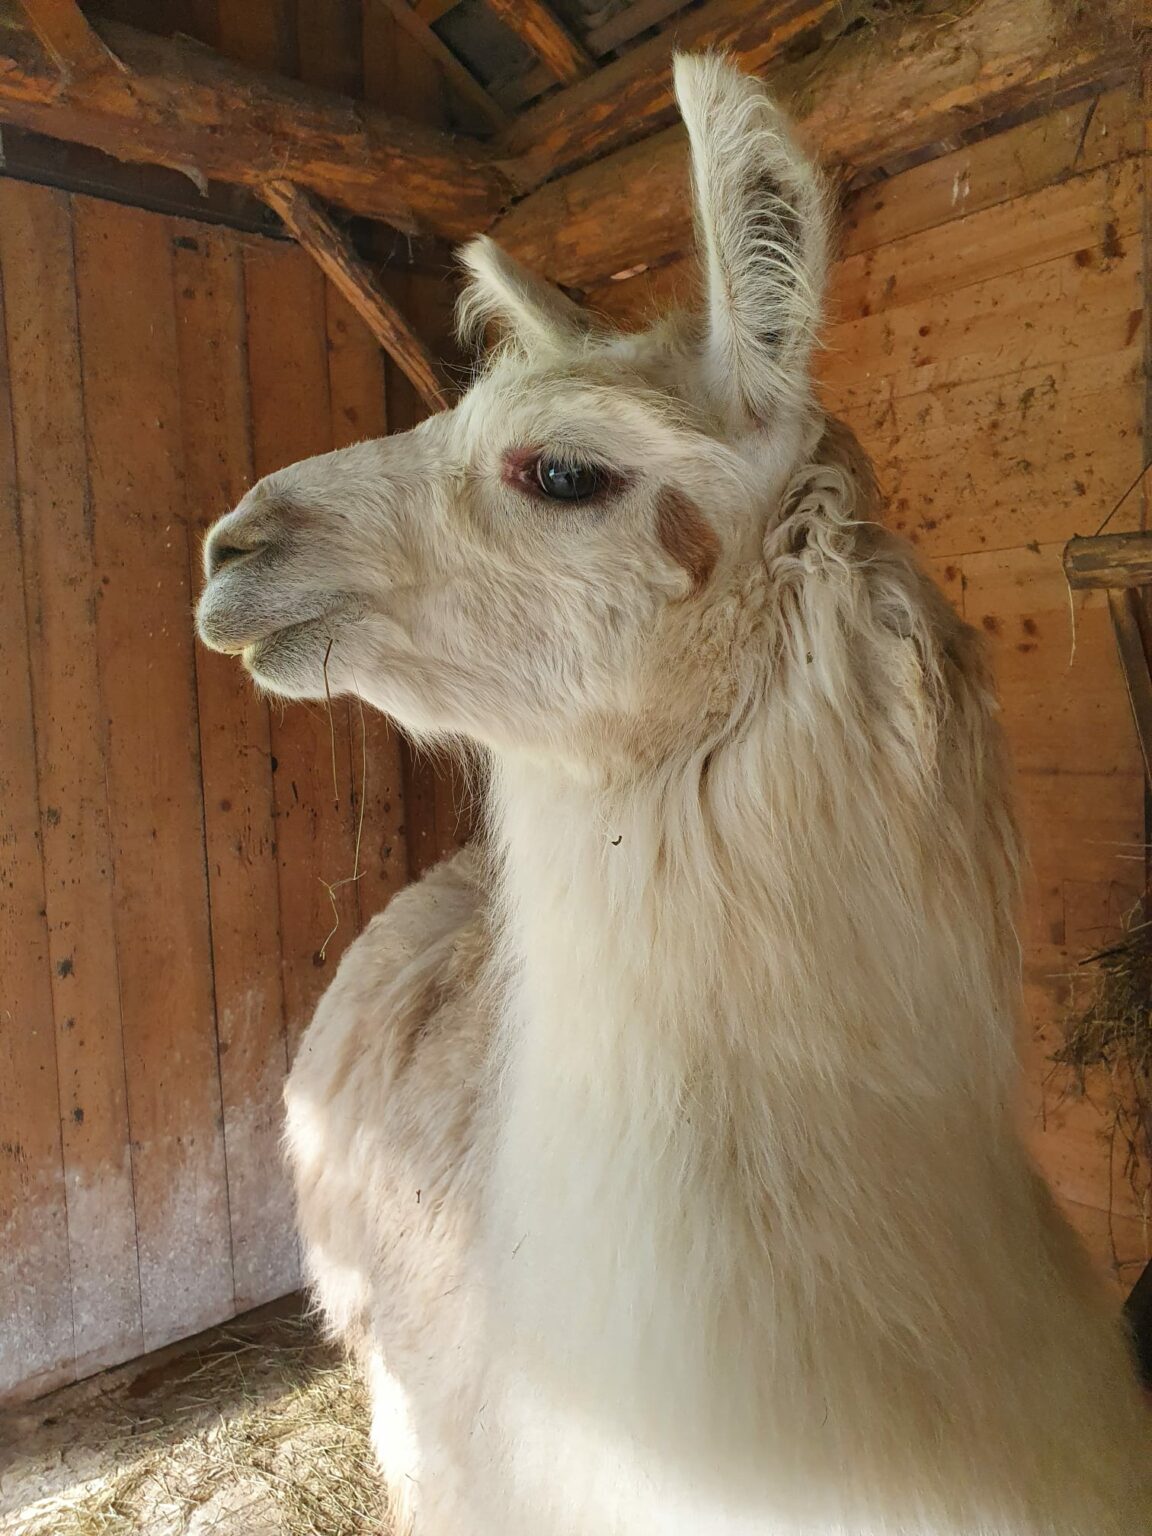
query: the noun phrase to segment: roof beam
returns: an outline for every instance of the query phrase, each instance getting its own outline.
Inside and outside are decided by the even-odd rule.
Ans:
[[[688,4],[690,0],[632,0],[625,10],[616,12],[584,34],[583,47],[597,61],[645,31],[664,22]],[[510,109],[518,108],[541,94],[555,82],[543,65],[538,64],[526,72],[505,80],[493,91],[503,106]]]
[[[554,78],[565,84],[572,84],[590,75],[596,67],[594,61],[583,45],[577,41],[543,0],[487,0],[489,9],[527,45]]]
[[[0,119],[51,137],[88,145],[128,162],[164,165],[181,171],[202,187],[210,178],[257,189],[271,178],[288,178],[326,200],[411,233],[424,231],[456,240],[488,227],[510,195],[510,182],[483,146],[402,121],[369,106],[243,67],[187,41],[157,37],[114,23],[97,23],[91,33],[123,68],[75,68],[78,54],[63,71],[38,41],[31,25],[7,13],[0,17]],[[41,30],[53,20],[75,30],[75,20],[62,0],[27,0]]]
[[[536,184],[562,170],[589,162],[647,134],[673,120],[675,112],[671,65],[673,51],[712,49],[729,53],[750,72],[758,72],[782,54],[802,33],[810,33],[828,17],[845,13],[844,0],[712,0],[702,8],[674,18],[666,29],[572,87],[519,115],[505,134],[501,147],[514,156],[524,156]]]
[[[949,21],[934,13],[908,17],[868,35],[853,33],[815,54],[765,71],[776,96],[790,109],[804,139],[820,150],[840,180],[855,185],[960,147],[999,126],[1037,116],[1132,78],[1138,63],[1130,32],[1101,28],[1094,17],[1078,27],[1060,0],[979,0]],[[686,135],[675,126],[539,188],[506,214],[491,231],[511,253],[555,281],[573,288],[589,288],[626,269],[662,263],[693,248]]]
[[[1071,589],[1102,588],[1114,589],[1152,585],[1152,533],[1141,531],[1073,538],[1064,546],[1063,561],[1066,578]]]
[[[446,408],[450,402],[439,381],[432,354],[390,298],[384,293],[370,267],[358,256],[324,210],[308,194],[289,180],[274,180],[265,184],[261,194],[291,233],[308,252],[360,316],[383,349],[402,370],[424,402],[435,412]]]

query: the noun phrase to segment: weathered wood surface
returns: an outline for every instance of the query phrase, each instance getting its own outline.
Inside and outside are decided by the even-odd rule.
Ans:
[[[287,177],[325,199],[410,232],[425,231],[457,239],[487,227],[509,196],[509,183],[482,148],[394,118],[372,107],[246,68],[180,39],[156,37],[115,23],[99,23],[97,32],[128,70],[79,73],[65,80],[28,25],[6,14],[0,20],[0,119],[53,136],[88,144],[125,160],[171,166],[200,181],[213,178],[258,188],[272,177]]]
[[[68,1298],[74,1323],[70,1341],[77,1370],[91,1370],[144,1348],[116,935],[117,901],[108,807],[106,714],[97,657],[96,610],[99,594],[90,512],[85,416],[69,199],[58,191],[0,180],[0,270],[7,309],[11,376],[10,421],[15,441],[35,731],[26,738],[17,718],[5,715],[7,742],[34,741],[47,934],[46,976],[55,1017],[54,1070],[59,1079],[58,1118],[67,1203]],[[15,686],[22,672],[20,648],[4,646],[4,669]],[[31,942],[26,914],[11,933]],[[45,1299],[57,1283],[46,1260]],[[52,1044],[50,1012],[44,1044]]]
[[[1064,569],[1069,585],[1074,588],[1128,588],[1152,584],[1152,533],[1135,531],[1127,533],[1072,538],[1065,547],[1063,557]]]
[[[219,1063],[235,1307],[242,1311],[284,1294],[300,1282],[291,1195],[280,1151],[283,1081],[287,1064],[269,710],[233,659],[200,649],[196,655],[197,707]],[[195,563],[206,528],[240,499],[253,480],[247,364],[243,255],[236,235],[197,224],[171,222],[166,231],[172,246],[185,501]]]
[[[117,205],[82,201],[74,209],[74,236],[94,552],[99,582],[95,629],[102,702],[108,719],[106,757],[115,893],[116,934],[145,1348],[153,1348],[231,1315],[234,1302],[201,791],[189,539],[183,512],[182,455],[171,245],[162,219]]]
[[[1105,29],[1068,30],[1060,0],[982,0],[953,19],[925,15],[871,35],[865,31],[824,56],[813,79],[810,61],[765,69],[765,75],[797,119],[804,139],[818,149],[839,177],[861,185],[881,167],[899,167],[907,155],[926,157],[976,136],[1005,117],[1035,117],[1114,86],[1134,75],[1136,58],[1129,38]],[[561,284],[585,289],[636,265],[662,264],[690,249],[692,236],[686,136],[678,126],[608,155],[529,194],[497,222],[491,233],[520,259]],[[599,85],[610,73],[605,68],[577,91]],[[527,135],[530,113],[516,127]],[[690,12],[687,23],[707,12]],[[620,62],[628,65],[639,48]]]
[[[370,266],[359,257],[316,201],[292,182],[274,179],[263,186],[262,195],[293,235],[345,297],[387,353],[394,359],[431,411],[447,408],[450,399],[441,383],[432,354],[394,302],[385,293]]]
[[[555,80],[570,84],[591,75],[596,65],[585,48],[569,31],[543,0],[487,0],[488,8],[527,45]]]
[[[289,1198],[278,1155],[288,1002],[298,1035],[342,948],[408,879],[413,863],[403,784],[410,753],[383,719],[366,711],[367,788],[357,709],[335,704],[339,807],[332,804],[332,741],[324,710],[295,705],[273,721],[236,664],[192,648],[191,615],[202,529],[239,496],[260,468],[413,424],[427,409],[348,304],[300,248],[0,180],[0,266],[13,378],[10,411],[0,365],[0,645],[4,655],[0,883],[0,1313],[20,1321],[19,1337],[0,1329],[0,1396],[25,1396],[141,1351],[151,1340],[260,1301],[299,1283]],[[437,67],[377,7],[364,17],[364,89],[397,111],[438,123]],[[280,61],[272,2],[220,9],[196,0],[107,0],[121,18],[181,22],[207,42],[227,33],[256,67]],[[442,276],[395,273],[382,280],[437,353],[444,347],[452,297]],[[305,69],[315,85],[328,85],[348,71],[345,29],[318,32]],[[426,761],[412,761],[412,780],[429,803],[429,855],[456,826]],[[342,926],[321,967],[313,961],[333,918],[323,884],[349,875],[362,810],[361,879],[337,891]],[[251,421],[254,380],[264,413]],[[71,251],[80,263],[80,317]],[[172,1225],[192,1207],[189,1232]]]
[[[0,1083],[0,1305],[5,1325],[0,1330],[0,1396],[16,1387],[45,1391],[70,1376],[74,1350],[66,1200],[46,914],[45,872],[41,849],[34,720],[24,602],[19,500],[4,335],[0,332],[0,597],[0,707],[5,728],[0,733]]]
[[[1133,588],[1108,590],[1108,601],[1117,648],[1148,783],[1152,785],[1152,678],[1149,671],[1149,658],[1142,631],[1139,596]]]
[[[84,16],[75,0],[18,0],[36,36],[66,78],[78,73],[85,74],[123,70],[122,64],[103,42]]]

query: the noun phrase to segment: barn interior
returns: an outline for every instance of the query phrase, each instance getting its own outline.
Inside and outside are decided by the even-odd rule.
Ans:
[[[299,1292],[299,1260],[279,1146],[282,1081],[296,1042],[345,947],[394,892],[468,837],[474,812],[462,776],[351,705],[269,707],[230,661],[194,645],[201,534],[258,477],[293,460],[412,426],[466,382],[468,361],[452,338],[453,245],[481,229],[595,311],[627,329],[694,299],[686,145],[670,92],[672,49],[721,48],[771,83],[835,178],[842,225],[819,375],[828,408],[851,424],[877,464],[891,525],[903,533],[992,653],[1031,863],[1023,921],[1025,1094],[1019,1112],[1031,1151],[1120,1304],[1147,1262],[1147,1160],[1116,1104],[1140,1086],[1056,1060],[1092,982],[1082,963],[1131,927],[1147,885],[1147,785],[1107,584],[1069,587],[1062,552],[1073,536],[1144,530],[1147,512],[1150,172],[1144,25],[1138,0],[286,0],[5,0],[0,10],[0,487],[0,689],[0,1400],[19,1406]]]

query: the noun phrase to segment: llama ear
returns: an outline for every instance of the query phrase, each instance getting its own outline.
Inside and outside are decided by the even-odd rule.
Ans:
[[[592,327],[591,317],[556,287],[523,267],[490,238],[481,235],[462,249],[460,259],[470,276],[457,307],[457,325],[463,338],[480,336],[488,323],[494,322],[506,330],[530,352],[555,349],[586,334]]]
[[[675,92],[690,140],[698,239],[706,272],[707,313],[704,362],[707,384],[729,411],[736,427],[767,424],[810,398],[809,367],[826,275],[828,215],[822,174],[794,142],[787,123],[759,83],[717,55],[677,56],[674,65]]]

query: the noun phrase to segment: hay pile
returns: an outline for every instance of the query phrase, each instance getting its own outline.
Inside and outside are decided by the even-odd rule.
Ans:
[[[367,1397],[357,1372],[318,1339],[308,1322],[282,1319],[259,1342],[225,1335],[204,1357],[191,1357],[177,1384],[141,1403],[94,1404],[85,1409],[87,1438],[102,1470],[69,1489],[26,1506],[0,1526],[12,1536],[384,1536],[388,1528],[383,1494],[369,1444]],[[83,1462],[69,1446],[68,1460]]]
[[[1051,1059],[1069,1071],[1075,1091],[1093,1099],[1108,1122],[1111,1157],[1123,1157],[1123,1172],[1139,1202],[1147,1209],[1150,1193],[1149,1172],[1152,1167],[1152,920],[1141,920],[1143,911],[1136,911],[1119,941],[1083,960],[1073,983],[1088,982],[1088,1004],[1073,1009],[1066,1020],[1064,1042]]]

